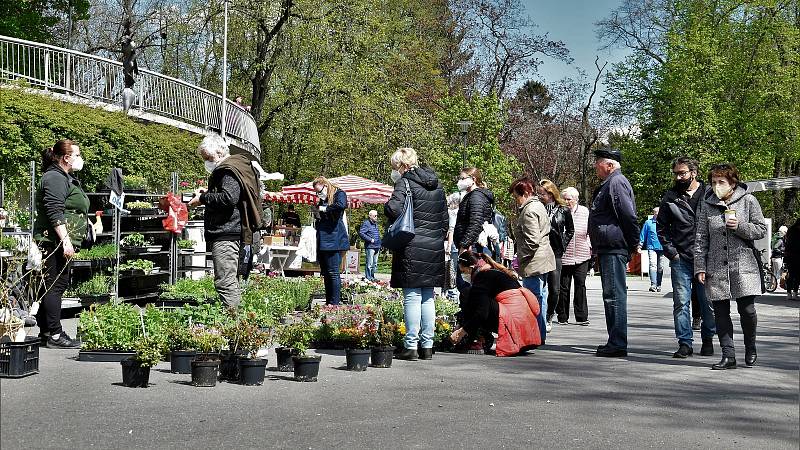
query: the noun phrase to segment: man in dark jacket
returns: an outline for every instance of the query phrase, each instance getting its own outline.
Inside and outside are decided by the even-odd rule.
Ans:
[[[368,280],[373,281],[378,261],[377,257],[381,247],[381,241],[380,234],[377,223],[377,217],[378,215],[376,210],[370,210],[368,214],[368,218],[364,221],[359,229],[359,235],[365,244],[365,276]]]
[[[600,262],[602,290],[607,328],[609,337],[607,344],[599,346],[595,355],[603,357],[619,357],[627,355],[627,298],[626,269],[632,253],[636,250],[639,240],[639,232],[634,193],[628,180],[621,172],[621,155],[618,149],[604,148],[594,152],[596,158],[595,165],[596,173],[603,181],[594,194],[589,217],[589,232],[593,248],[593,252],[597,254]]]
[[[210,246],[214,268],[214,285],[224,305],[234,308],[240,303],[241,295],[238,279],[239,263],[239,255],[242,243],[246,245],[252,244],[253,231],[261,226],[261,206],[258,177],[246,156],[240,155],[230,155],[227,143],[219,135],[209,135],[203,139],[197,150],[210,174],[207,192],[199,188],[188,206],[206,205],[204,217],[204,235],[208,249]]]
[[[404,318],[406,329],[404,340],[405,351],[394,356],[399,359],[414,360],[418,358],[431,360],[435,323],[434,288],[443,286],[445,268],[444,243],[448,225],[448,216],[445,195],[437,176],[430,168],[419,166],[416,151],[411,148],[400,148],[391,158],[395,188],[391,197],[383,208],[390,224],[402,215],[408,188],[412,197],[415,236],[405,248],[393,251],[391,287],[404,289]],[[417,347],[422,350],[418,357]]]
[[[704,287],[694,277],[694,249],[696,226],[696,214],[707,190],[703,182],[698,179],[698,162],[688,157],[679,157],[673,161],[672,168],[675,184],[671,189],[665,192],[660,204],[656,227],[658,239],[662,246],[664,255],[670,262],[673,293],[673,310],[675,333],[680,348],[672,355],[676,358],[687,358],[693,354],[692,316],[690,309],[693,293],[702,314],[701,331],[702,345],[700,355],[705,356],[713,355],[713,337],[715,333],[715,327],[713,310],[706,298]]]

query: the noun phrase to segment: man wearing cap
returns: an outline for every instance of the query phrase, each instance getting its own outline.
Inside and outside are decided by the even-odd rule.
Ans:
[[[627,300],[626,269],[632,253],[636,251],[639,241],[639,229],[633,190],[628,180],[621,172],[621,155],[619,149],[603,148],[595,151],[595,170],[598,177],[603,180],[600,186],[595,190],[589,216],[589,232],[593,251],[598,257],[600,264],[602,291],[608,336],[607,344],[598,346],[596,356],[605,357],[620,357],[627,356]]]

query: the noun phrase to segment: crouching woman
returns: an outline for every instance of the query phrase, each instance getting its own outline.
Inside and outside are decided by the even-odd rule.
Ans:
[[[541,335],[538,328],[537,318],[541,312],[538,301],[532,292],[520,286],[516,274],[495,261],[487,255],[474,253],[467,250],[460,254],[458,261],[460,270],[463,276],[471,281],[471,287],[462,291],[462,326],[455,330],[450,337],[451,341],[456,344],[466,337],[477,340],[484,333],[497,333],[495,352],[496,356],[512,356],[541,345]]]

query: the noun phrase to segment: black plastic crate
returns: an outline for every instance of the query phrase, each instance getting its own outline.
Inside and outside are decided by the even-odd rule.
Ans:
[[[33,337],[27,337],[25,342],[18,342],[0,343],[0,377],[7,378],[17,378],[39,373],[39,345],[40,339]]]

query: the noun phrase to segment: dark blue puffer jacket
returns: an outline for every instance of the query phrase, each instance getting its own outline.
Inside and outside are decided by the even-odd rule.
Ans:
[[[332,202],[324,201],[319,201],[318,206],[326,206],[326,212],[320,212],[320,218],[316,221],[317,237],[317,249],[323,251],[341,251],[349,249],[349,239],[343,219],[343,214],[347,207],[347,198],[346,193],[339,188],[334,195]]]

